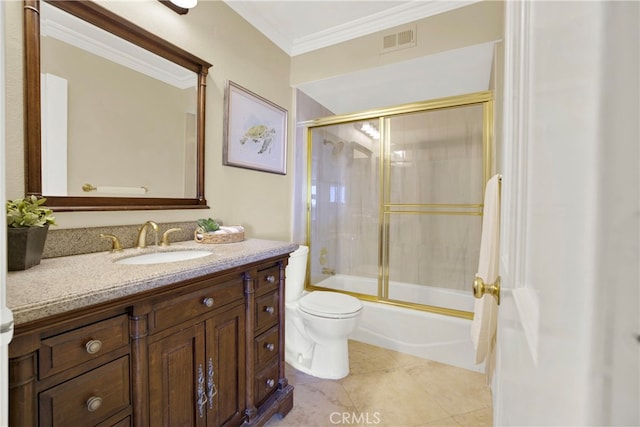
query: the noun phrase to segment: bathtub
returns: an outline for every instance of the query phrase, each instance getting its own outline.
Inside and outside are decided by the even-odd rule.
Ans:
[[[375,302],[363,301],[363,309],[360,321],[355,331],[351,334],[350,339],[470,370],[484,373],[484,364],[475,365],[473,345],[470,336],[471,320]],[[434,289],[410,284],[390,283],[393,298],[467,311],[473,311],[473,297],[470,291],[466,293],[440,289]],[[370,295],[377,295],[377,280],[338,274],[327,278],[317,283],[318,286],[339,290],[345,290]]]

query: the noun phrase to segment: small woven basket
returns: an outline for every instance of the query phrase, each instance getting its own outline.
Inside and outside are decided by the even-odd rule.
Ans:
[[[194,233],[194,240],[199,243],[210,244],[219,244],[239,242],[244,240],[244,233],[243,231],[228,233],[216,233],[202,232],[197,228]]]

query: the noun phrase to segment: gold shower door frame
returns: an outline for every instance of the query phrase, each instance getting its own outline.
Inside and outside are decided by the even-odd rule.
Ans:
[[[376,296],[344,290],[331,289],[309,284],[309,273],[305,288],[309,290],[327,290],[349,294],[364,300],[404,307],[467,319],[473,319],[473,313],[449,308],[389,299],[389,228],[390,220],[393,215],[461,215],[482,216],[483,204],[391,204],[390,184],[391,174],[391,160],[390,139],[386,122],[395,116],[441,109],[474,105],[483,105],[482,169],[483,177],[483,188],[494,172],[494,157],[495,153],[493,129],[493,113],[494,107],[492,91],[485,91],[475,93],[355,113],[321,118],[307,122],[307,245],[311,246],[312,176],[312,138],[314,129],[336,125],[352,123],[364,120],[378,120],[380,133],[379,172],[380,200],[378,210],[379,214],[378,261],[378,290]],[[469,284],[469,293],[474,293]]]

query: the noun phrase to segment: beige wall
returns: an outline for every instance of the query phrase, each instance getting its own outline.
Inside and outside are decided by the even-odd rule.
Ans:
[[[382,55],[379,51],[383,32],[374,34],[291,58],[273,44],[220,1],[202,1],[185,16],[179,16],[155,0],[113,2],[99,1],[107,8],[150,31],[212,63],[207,89],[206,136],[206,196],[211,210],[58,213],[59,224],[65,228],[89,226],[135,224],[151,219],[161,222],[191,220],[208,216],[222,219],[228,224],[243,224],[251,237],[291,240],[293,185],[293,150],[295,130],[291,85],[485,42],[501,39],[503,34],[503,2],[485,1],[429,18],[417,21],[418,46]],[[222,146],[224,89],[227,78],[289,110],[288,172],[285,176],[222,166]],[[6,2],[7,39],[6,44],[7,96],[7,198],[21,197],[24,193],[22,94],[22,2]]]
[[[90,226],[138,224],[150,219],[160,222],[187,221],[210,216],[221,219],[228,224],[243,224],[249,237],[290,240],[291,208],[291,173],[283,176],[222,165],[223,104],[225,83],[228,78],[290,111],[292,120],[292,96],[289,81],[290,58],[222,2],[218,1],[201,1],[197,7],[184,16],[180,16],[156,1],[146,1],[99,2],[105,7],[129,20],[213,64],[207,83],[206,140],[206,197],[211,210],[136,211],[130,212],[60,212],[56,215],[61,228],[72,228]],[[10,199],[24,196],[24,166],[22,30],[22,2],[5,2],[7,34],[6,46],[7,156],[6,196]],[[293,144],[288,144],[290,153]]]
[[[68,105],[62,106],[68,113],[67,195],[87,195],[82,188],[85,182],[97,186],[147,187],[148,191],[144,197],[171,197],[194,198],[196,193],[195,184],[185,193],[185,139],[187,112],[195,113],[197,101],[196,77],[193,72],[193,86],[182,89],[50,37],[41,37],[41,71],[63,78],[68,81]],[[195,178],[195,170],[192,166],[189,170]],[[90,193],[96,196],[105,196],[98,193]]]
[[[416,25],[417,43],[414,47],[381,54],[383,35],[388,33],[391,29],[358,38],[353,40],[300,55],[292,58],[291,79],[293,85],[365,69],[421,57],[437,53],[492,41],[501,40],[503,36],[503,14],[504,4],[500,1],[483,1],[471,5],[417,21]],[[401,26],[397,29],[406,28]]]

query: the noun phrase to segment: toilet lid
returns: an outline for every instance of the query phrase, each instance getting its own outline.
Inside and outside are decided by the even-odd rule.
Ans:
[[[362,309],[362,303],[355,297],[335,292],[323,291],[314,291],[299,299],[299,308],[306,313],[322,317],[340,318],[345,317],[351,317]]]

